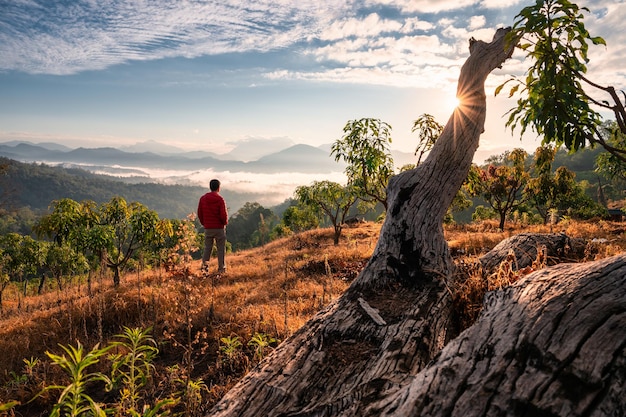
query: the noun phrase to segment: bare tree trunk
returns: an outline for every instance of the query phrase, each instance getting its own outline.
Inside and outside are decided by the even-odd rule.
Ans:
[[[502,241],[480,259],[483,268],[486,272],[490,272],[509,256],[511,252],[515,255],[516,265],[514,265],[514,270],[521,269],[531,265],[540,257],[544,257],[543,262],[547,265],[554,265],[559,263],[580,261],[585,257],[586,242],[582,239],[572,238],[563,233],[544,234],[522,233]]]
[[[339,241],[342,231],[342,225],[339,224],[334,226],[333,243],[336,247],[339,243]]]
[[[454,267],[443,233],[442,219],[467,174],[482,132],[486,113],[485,80],[491,71],[502,64],[511,54],[513,48],[505,49],[504,37],[508,30],[498,29],[492,43],[470,40],[470,55],[461,70],[457,94],[460,102],[426,160],[415,169],[392,177],[388,187],[388,208],[377,246],[368,264],[351,286],[341,297],[312,319],[252,371],[211,410],[211,416],[361,416],[360,410],[365,405],[381,401],[408,383],[457,333],[452,324],[449,286],[454,285]]]
[[[359,411],[361,416],[548,416],[552,417],[599,416],[625,416],[626,410],[626,255],[622,254],[609,259],[583,264],[562,264],[533,273],[513,286],[488,294],[485,300],[485,307],[478,321],[445,347],[436,361],[383,403],[363,405]]]

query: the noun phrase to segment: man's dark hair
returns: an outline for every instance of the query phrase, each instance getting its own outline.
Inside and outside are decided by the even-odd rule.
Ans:
[[[213,191],[217,191],[220,189],[220,185],[221,185],[220,181],[216,179],[212,179],[210,182],[210,190]]]

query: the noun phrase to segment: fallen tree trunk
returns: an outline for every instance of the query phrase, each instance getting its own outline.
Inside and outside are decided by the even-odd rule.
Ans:
[[[626,254],[591,263],[562,264],[532,273],[513,286],[487,294],[485,308],[477,322],[444,348],[437,360],[402,389],[390,395],[384,405],[380,403],[366,405],[357,411],[364,416],[531,416],[626,416]]]
[[[484,271],[488,273],[500,265],[512,252],[515,256],[515,261],[514,270],[521,269],[533,265],[538,259],[546,265],[554,265],[560,263],[571,261],[580,261],[585,256],[585,242],[581,239],[574,239],[562,233],[538,234],[528,233],[522,233],[502,241],[486,254],[481,257],[480,261]]]
[[[426,160],[415,169],[393,176],[388,187],[388,209],[377,245],[367,265],[348,290],[335,302],[308,322],[295,334],[283,343],[254,370],[244,377],[211,411],[210,416],[360,416],[359,408],[385,400],[391,393],[400,389],[431,361],[447,342],[458,334],[452,316],[451,288],[455,283],[455,268],[444,237],[442,222],[448,208],[467,175],[483,129],[486,112],[485,80],[492,70],[500,66],[512,53],[512,45],[507,47],[505,40],[506,28],[496,32],[492,43],[470,40],[470,55],[461,70],[457,93],[460,102]]]

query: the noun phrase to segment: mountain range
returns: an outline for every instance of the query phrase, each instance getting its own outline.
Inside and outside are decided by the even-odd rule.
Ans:
[[[254,174],[305,173],[327,174],[344,171],[345,165],[342,161],[338,162],[330,155],[330,145],[318,147],[302,144],[291,145],[284,149],[266,154],[255,160],[249,161],[226,159],[233,154],[219,155],[202,151],[186,152],[170,146],[151,141],[122,149],[110,147],[94,148],[70,148],[57,143],[47,142],[37,144],[21,141],[0,143],[0,155],[21,162],[34,162],[71,167],[78,166],[89,171],[117,175],[149,177],[149,170],[193,171],[210,169],[215,172],[248,172]],[[392,155],[398,167],[415,160],[413,154],[393,151]]]

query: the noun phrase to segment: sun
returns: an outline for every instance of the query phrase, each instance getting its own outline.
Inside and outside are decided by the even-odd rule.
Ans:
[[[457,95],[451,95],[446,99],[445,103],[445,107],[450,110],[453,111],[460,105],[460,101],[458,97],[455,96]]]

